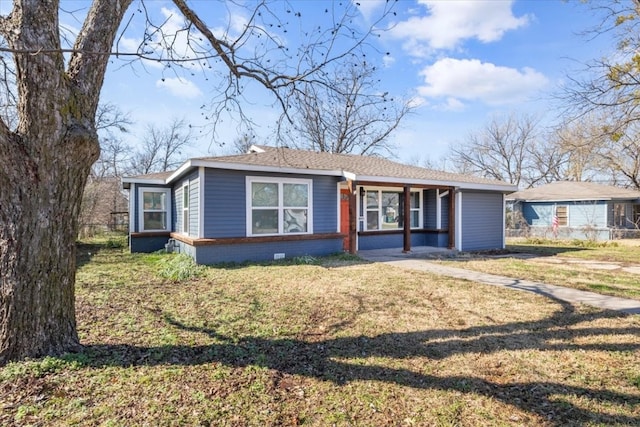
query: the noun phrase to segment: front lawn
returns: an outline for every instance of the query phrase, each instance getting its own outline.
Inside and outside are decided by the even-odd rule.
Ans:
[[[211,426],[309,425],[314,426],[403,426],[638,425],[640,418],[640,316],[626,316],[581,306],[576,307],[536,295],[364,262],[352,257],[308,258],[277,264],[196,268],[173,255],[131,255],[113,245],[80,246],[77,286],[78,328],[85,349],[81,354],[10,364],[0,369],[0,425]],[[175,280],[177,270],[183,279]]]

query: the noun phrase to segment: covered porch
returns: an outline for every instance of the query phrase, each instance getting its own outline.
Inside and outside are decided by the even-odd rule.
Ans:
[[[452,186],[444,186],[417,184],[401,182],[390,182],[357,180],[347,180],[340,185],[340,232],[345,235],[344,250],[354,254],[360,251],[379,249],[391,250],[397,248],[404,254],[436,248],[452,249],[456,247],[456,188]]]

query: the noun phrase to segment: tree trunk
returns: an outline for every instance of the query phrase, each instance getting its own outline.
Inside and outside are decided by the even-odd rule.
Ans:
[[[88,140],[87,136],[75,135],[70,131],[56,145],[63,147],[78,147],[63,156],[52,156],[46,161],[34,162],[17,143],[6,145],[12,152],[2,151],[2,159],[12,159],[13,167],[8,171],[10,183],[2,182],[0,196],[0,364],[10,360],[47,355],[57,355],[79,348],[75,319],[74,289],[76,265],[75,241],[78,231],[77,221],[84,187],[90,166],[97,157],[98,149],[97,142]]]
[[[0,118],[0,364],[12,360],[58,354],[79,349],[75,318],[75,297],[74,290],[76,266],[75,246],[82,195],[92,165],[100,154],[95,122],[99,95],[116,31],[131,0],[93,0],[65,69],[65,60],[61,51],[58,16],[58,1],[15,0],[13,10],[8,17],[0,19],[0,34],[13,51],[18,99],[18,126],[11,131]]]

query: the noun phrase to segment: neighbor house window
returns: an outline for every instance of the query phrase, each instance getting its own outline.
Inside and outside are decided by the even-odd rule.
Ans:
[[[182,189],[182,232],[189,235],[189,225],[190,217],[189,213],[190,197],[189,185],[187,182]]]
[[[558,226],[567,226],[568,224],[568,210],[566,205],[561,205],[563,206],[556,206],[556,215],[558,222]]]
[[[312,181],[301,179],[284,179],[249,177],[247,181],[247,235],[256,235],[304,234],[311,233],[311,205]]]
[[[365,201],[366,221],[366,230],[389,230],[402,229],[404,226],[404,191],[395,191],[370,189],[366,191]],[[410,227],[415,228],[420,227],[421,209],[421,193],[417,191],[410,193]]]
[[[640,226],[640,205],[633,205],[633,217],[634,223],[636,227]]]
[[[141,232],[162,231],[169,231],[170,217],[170,189],[162,189],[147,187],[140,187],[138,195],[139,205],[139,229]]]

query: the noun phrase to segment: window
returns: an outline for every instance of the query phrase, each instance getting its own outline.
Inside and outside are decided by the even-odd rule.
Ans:
[[[404,191],[374,190],[367,190],[365,198],[366,222],[366,230],[391,230],[402,229],[404,226]],[[410,192],[410,227],[415,228],[420,227],[421,211],[421,195],[420,191]]]
[[[189,216],[190,194],[189,185],[187,182],[182,188],[182,232],[189,235],[190,214]]]
[[[146,187],[140,187],[138,192],[139,208],[139,231],[143,232],[158,231],[169,231],[170,217],[170,189],[165,189]]]
[[[311,233],[311,190],[312,184],[311,180],[295,179],[284,180],[267,178],[248,177],[247,182],[247,203],[248,207],[247,218],[247,235],[305,234]]]
[[[567,226],[568,224],[568,210],[566,205],[562,206],[556,206],[556,214],[555,214],[558,220],[558,226]]]
[[[634,223],[636,227],[640,226],[640,205],[633,205],[633,213]]]

